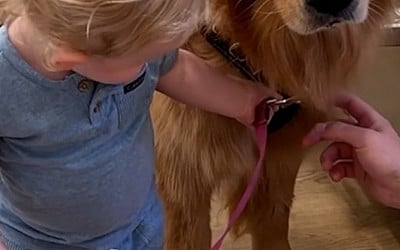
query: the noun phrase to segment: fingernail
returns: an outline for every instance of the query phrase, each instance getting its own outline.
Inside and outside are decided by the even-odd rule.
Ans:
[[[332,172],[331,177],[335,182],[339,182],[341,179],[341,175],[338,173],[333,173]]]

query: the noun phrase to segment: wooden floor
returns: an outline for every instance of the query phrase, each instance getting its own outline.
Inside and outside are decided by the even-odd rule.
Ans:
[[[340,184],[333,183],[319,170],[318,154],[320,146],[312,151],[307,159],[303,163],[298,177],[296,189],[296,198],[292,212],[290,224],[290,242],[294,250],[400,250],[400,210],[389,209],[370,202],[353,182],[347,181]],[[400,48],[382,48],[375,64],[371,69],[363,71],[362,75],[358,81],[363,83],[355,90],[391,120],[396,128],[400,129],[400,79],[400,57]],[[244,237],[234,241],[228,238],[223,249],[240,250],[251,249],[248,237]],[[212,227],[214,231],[214,237],[220,234],[226,223],[224,214],[215,209],[213,213]]]

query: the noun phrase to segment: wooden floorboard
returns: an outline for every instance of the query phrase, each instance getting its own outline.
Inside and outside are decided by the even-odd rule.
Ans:
[[[311,159],[302,165],[297,182],[296,191],[296,197],[293,208],[290,223],[290,241],[293,249],[316,250],[396,250],[400,249],[400,211],[392,210],[370,202],[353,182],[347,181],[340,184],[333,183],[317,168],[316,159]],[[220,211],[218,204],[214,204],[216,208],[213,212],[212,226],[215,236],[219,235],[225,227],[226,221],[226,215]],[[245,250],[250,249],[250,242],[248,237],[243,237],[233,242],[231,238],[227,240],[224,249],[239,250]]]

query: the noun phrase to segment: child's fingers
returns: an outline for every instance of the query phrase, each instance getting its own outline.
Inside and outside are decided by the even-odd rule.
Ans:
[[[339,142],[335,142],[331,144],[321,153],[321,155],[320,159],[322,167],[325,171],[329,171],[334,165],[338,160],[351,159],[352,159],[353,151],[352,147],[348,144]]]

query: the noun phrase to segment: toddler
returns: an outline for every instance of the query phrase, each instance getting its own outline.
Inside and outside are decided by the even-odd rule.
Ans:
[[[0,234],[3,245],[10,250],[81,250],[85,249],[108,250],[112,249],[125,250],[163,249],[163,211],[155,189],[153,132],[149,112],[153,91],[157,90],[183,103],[236,119],[248,126],[253,122],[255,106],[265,98],[278,96],[260,85],[228,76],[212,68],[191,53],[178,49],[196,28],[206,4],[201,0],[0,0],[0,12],[7,17],[0,31]]]

